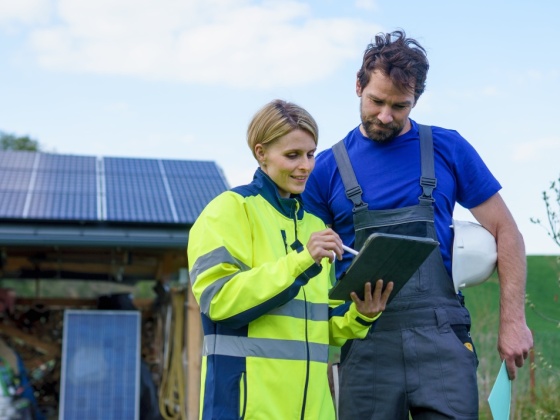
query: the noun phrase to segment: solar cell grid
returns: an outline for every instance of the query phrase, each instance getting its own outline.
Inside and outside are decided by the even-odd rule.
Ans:
[[[117,175],[113,174],[105,176],[106,186],[108,197],[112,197],[112,194],[119,194],[126,193],[143,195],[148,197],[161,196],[165,194],[163,181],[160,174],[155,174],[151,176],[146,176],[134,174],[123,174],[125,173]]]
[[[88,156],[62,155],[30,152],[0,152],[0,191],[3,201],[0,205],[0,218],[16,218],[46,220],[73,220],[90,221],[101,220],[125,222],[166,223],[192,223],[207,203],[228,187],[221,171],[214,162],[125,158],[99,158]]]
[[[216,172],[216,167],[214,163],[209,161],[192,161],[188,160],[184,161],[172,160],[163,160],[163,162],[167,175],[190,176],[194,176],[211,175]]]
[[[40,158],[38,169],[40,171],[46,171],[50,170],[58,172],[90,172],[95,174],[96,162],[96,158],[88,156],[63,155],[55,154],[49,154],[43,153]]]
[[[9,218],[17,218],[22,216],[24,207],[27,194],[23,192],[0,191],[0,217]]]
[[[67,193],[71,192],[82,193],[88,193],[95,194],[97,189],[96,175],[95,172],[86,173],[81,172],[70,173],[66,172],[38,171],[35,180],[34,191],[49,192],[56,192]]]
[[[31,177],[31,173],[28,169],[27,171],[19,169],[0,169],[0,190],[7,191],[25,191],[28,189]]]
[[[176,208],[179,221],[186,223],[192,223],[198,216],[207,203],[228,188],[222,181],[214,181],[210,179],[206,179],[199,177],[192,178],[180,177],[173,177],[169,179],[170,189],[174,198]]]
[[[32,219],[72,220],[92,221],[97,219],[96,204],[97,197],[92,194],[75,194],[45,193],[37,192],[32,195],[31,202],[27,218]]]
[[[159,174],[160,172],[159,166],[157,160],[153,159],[116,158],[106,158],[104,160],[105,173],[108,174],[124,173],[133,174],[144,174],[148,175]]]
[[[26,169],[30,169],[33,167],[34,163],[37,153],[33,152],[17,151],[3,151],[0,155],[0,168]]]
[[[74,310],[65,312],[62,369],[60,418],[69,419],[138,419],[138,409],[140,358],[140,314],[136,311],[83,311]]]

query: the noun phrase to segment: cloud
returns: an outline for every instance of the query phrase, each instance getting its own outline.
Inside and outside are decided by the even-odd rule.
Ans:
[[[50,10],[49,0],[6,0],[4,1],[0,1],[0,26],[8,25],[16,23],[30,24],[47,20]]]
[[[449,96],[456,99],[468,99],[484,97],[495,97],[500,95],[500,91],[497,86],[487,85],[488,86],[483,86],[477,89],[456,90],[449,90]]]
[[[535,162],[551,156],[560,156],[560,138],[552,139],[554,138],[547,138],[515,145],[513,149],[512,156],[513,161],[518,162]]]
[[[346,60],[355,58],[360,54],[364,44],[379,28],[362,20],[351,18],[317,18],[308,4],[294,0],[249,1],[241,0],[57,0],[58,17],[48,25],[32,31],[30,41],[41,66],[53,70],[134,76],[139,78],[219,85],[241,88],[255,87],[260,88],[301,85],[324,79],[337,70]]]
[[[377,7],[376,0],[355,0],[355,7],[358,9],[373,11],[378,9]]]

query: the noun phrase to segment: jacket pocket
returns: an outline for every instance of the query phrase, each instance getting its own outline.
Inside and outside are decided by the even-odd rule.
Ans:
[[[242,372],[240,377],[239,384],[239,416],[240,420],[245,418],[245,413],[247,401],[247,392],[246,373]]]

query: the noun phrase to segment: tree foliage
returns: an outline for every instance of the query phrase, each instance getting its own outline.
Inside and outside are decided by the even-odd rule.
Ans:
[[[28,136],[18,136],[14,134],[2,132],[0,130],[0,150],[6,151],[10,150],[17,151],[40,151],[41,148],[37,140],[32,139]]]
[[[548,190],[543,191],[542,196],[545,204],[547,215],[547,222],[543,222],[538,218],[530,218],[531,222],[544,228],[550,238],[560,247],[560,175],[558,180],[551,182]],[[534,302],[531,302],[527,295],[526,302],[533,311],[542,318],[557,324],[560,329],[560,320],[555,317],[553,318],[546,315],[539,311]],[[557,263],[560,268],[560,256],[557,256]],[[560,288],[560,273],[557,279],[558,285]]]
[[[560,247],[560,175],[557,181],[552,181],[548,191],[543,191],[543,200],[545,204],[547,215],[547,223],[543,222],[537,218],[530,218],[531,222],[541,226],[545,229],[549,237]]]

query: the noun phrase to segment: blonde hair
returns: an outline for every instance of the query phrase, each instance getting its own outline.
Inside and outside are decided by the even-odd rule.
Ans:
[[[255,152],[255,148],[257,144],[266,145],[272,143],[282,137],[297,129],[303,130],[309,133],[317,146],[318,140],[318,127],[316,122],[312,116],[303,108],[293,103],[277,99],[270,102],[263,107],[255,114],[248,127],[247,132],[247,142],[254,157],[258,160]]]

